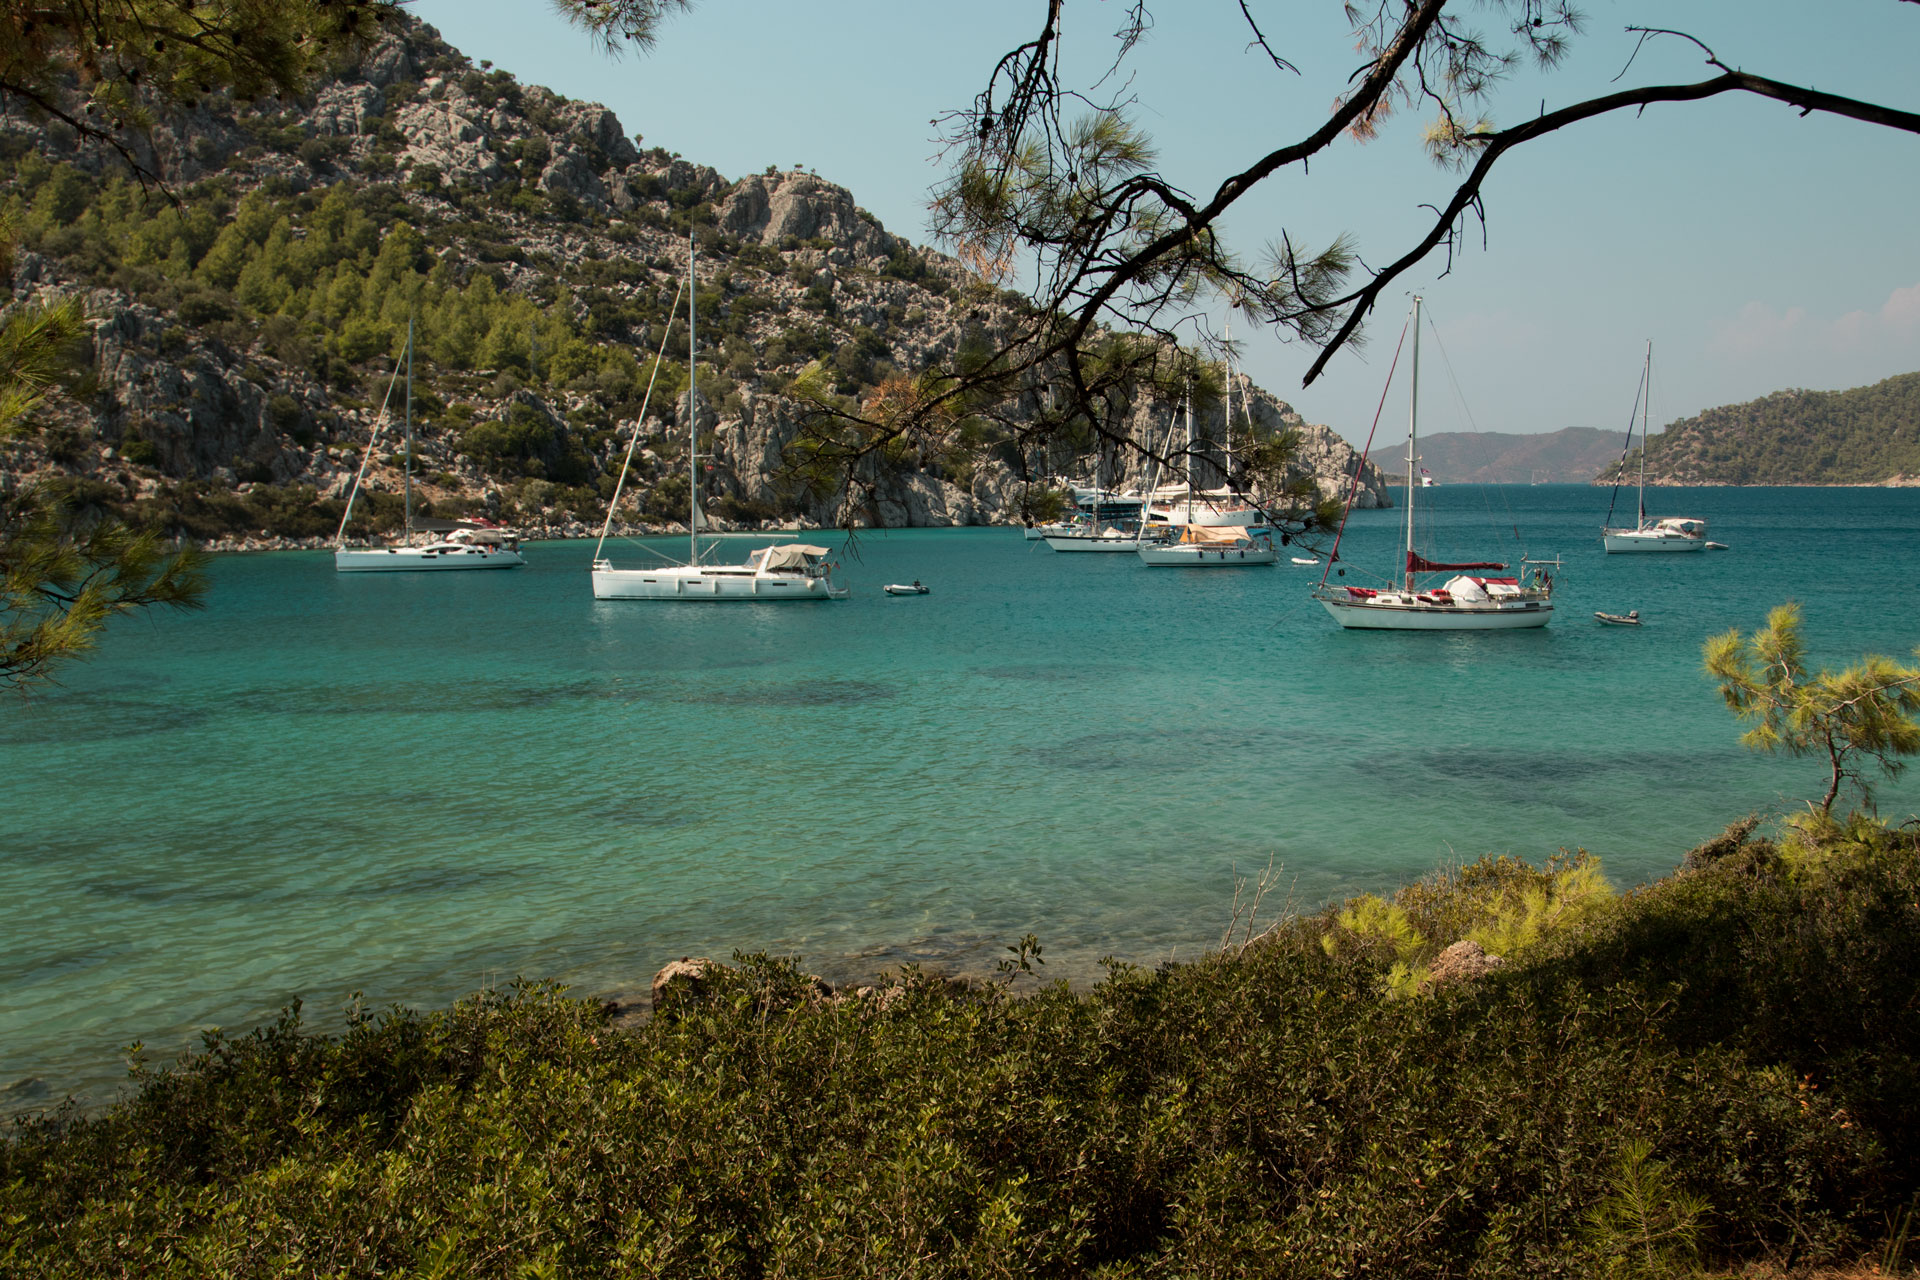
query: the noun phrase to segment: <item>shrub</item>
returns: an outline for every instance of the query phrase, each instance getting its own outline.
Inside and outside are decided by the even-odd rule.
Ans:
[[[1916,1191],[1916,1014],[1911,997],[1918,856],[1911,836],[1882,836],[1793,871],[1754,848],[1548,924],[1518,960],[1478,980],[1392,999],[1382,982],[1416,933],[1425,942],[1584,874],[1578,854],[1541,869],[1499,859],[1282,925],[1232,953],[1150,972],[1118,964],[1088,993],[1037,983],[1038,943],[1023,940],[1002,984],[960,985],[909,970],[869,995],[832,999],[791,960],[741,956],[631,1032],[614,1028],[604,1007],[531,984],[483,994],[440,1013],[350,1011],[341,1034],[308,1031],[297,1009],[247,1037],[209,1036],[205,1049],[166,1073],[141,1067],[133,1097],[97,1117],[67,1111],[22,1123],[0,1150],[0,1211],[16,1271],[53,1276],[162,1271],[169,1255],[216,1274],[266,1274],[265,1259],[325,1256],[331,1274],[954,1275],[1562,1276],[1684,1274],[1703,1261],[1857,1256]],[[1792,989],[1833,1006],[1820,1014],[1766,993]]]

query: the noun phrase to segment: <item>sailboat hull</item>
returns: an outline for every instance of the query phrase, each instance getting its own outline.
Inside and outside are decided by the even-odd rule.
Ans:
[[[1390,604],[1354,601],[1340,601],[1319,594],[1317,598],[1342,628],[1423,631],[1467,631],[1542,628],[1552,619],[1553,605],[1543,602],[1522,602],[1474,607],[1452,605]]]
[[[1152,567],[1224,568],[1271,565],[1277,562],[1277,553],[1272,547],[1260,545],[1239,548],[1185,545],[1141,546],[1137,555],[1145,565]]]
[[[596,568],[592,571],[593,597],[604,600],[679,600],[699,602],[779,602],[840,599],[846,597],[847,588],[836,588],[827,577],[782,573],[759,573],[704,566],[697,568],[624,569]]]
[[[1624,530],[1616,532],[1610,531],[1602,535],[1606,553],[1683,553],[1705,551],[1708,546],[1706,539],[1672,532],[1651,530],[1641,531]]]
[[[511,548],[451,547],[340,548],[335,551],[336,572],[454,571],[461,570],[505,569],[523,566],[524,558]]]
[[[1077,535],[1048,536],[1042,539],[1056,552],[1077,553],[1132,553],[1143,545],[1139,536],[1129,535],[1108,537]]]

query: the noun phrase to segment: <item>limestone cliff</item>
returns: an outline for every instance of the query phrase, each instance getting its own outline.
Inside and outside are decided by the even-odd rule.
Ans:
[[[685,327],[671,301],[685,272],[689,231],[700,241],[700,415],[705,503],[723,522],[825,524],[849,516],[844,493],[795,476],[788,452],[812,406],[788,392],[795,377],[812,365],[854,406],[889,374],[917,372],[1006,332],[1025,301],[974,278],[955,261],[890,234],[844,190],[810,172],[773,170],[736,180],[633,139],[613,113],[477,67],[415,23],[300,103],[208,101],[155,132],[152,158],[167,174],[179,206],[138,192],[112,158],[86,150],[59,123],[0,114],[0,203],[14,209],[23,240],[11,284],[15,298],[83,296],[94,335],[63,412],[0,451],[0,484],[64,474],[86,501],[131,506],[189,536],[316,537],[330,530],[371,438],[410,316],[417,320],[414,468],[422,501],[440,513],[487,511],[550,533],[580,533],[602,517],[630,439],[640,444],[621,520],[667,527],[686,508]],[[900,464],[851,518],[890,526],[1017,521],[1037,476],[990,436],[965,464]],[[1299,467],[1328,495],[1345,493],[1356,459],[1343,440],[1248,382],[1238,430],[1297,432]],[[369,484],[378,495],[397,490],[401,447],[392,428],[375,449]],[[1142,402],[1127,428],[1139,442],[1163,440],[1176,406]],[[1386,503],[1379,472],[1365,468],[1358,504]],[[1225,432],[1217,407],[1200,424],[1209,439]],[[391,503],[372,501],[374,521],[391,521]]]

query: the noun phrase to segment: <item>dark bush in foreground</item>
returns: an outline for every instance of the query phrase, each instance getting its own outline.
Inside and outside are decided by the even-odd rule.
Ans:
[[[1392,902],[1294,921],[1216,959],[1152,972],[1121,968],[1090,994],[1054,987],[1020,999],[911,974],[880,993],[826,1001],[792,964],[751,957],[636,1033],[612,1029],[602,1009],[534,986],[483,996],[436,1015],[394,1012],[329,1039],[302,1032],[295,1016],[143,1079],[135,1097],[101,1117],[61,1116],[21,1126],[0,1153],[0,1270],[11,1275],[862,1276],[955,1275],[1564,1276],[1671,1274],[1758,1258],[1782,1265],[1875,1252],[1919,1184],[1920,874],[1912,842],[1881,833],[1809,854],[1736,838],[1696,868],[1619,900],[1604,896],[1581,858],[1542,870],[1499,859],[1412,886]],[[1514,939],[1507,962],[1476,980],[1444,983],[1426,978],[1438,947],[1479,930]]]

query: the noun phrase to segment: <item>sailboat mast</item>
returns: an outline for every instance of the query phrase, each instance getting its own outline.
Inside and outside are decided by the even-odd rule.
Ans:
[[[689,429],[690,501],[689,535],[690,539],[690,564],[697,565],[699,561],[698,539],[699,523],[699,474],[697,444],[697,367],[695,362],[697,303],[695,267],[696,245],[692,229],[689,233],[689,380],[688,403]]]
[[[1228,502],[1232,500],[1233,452],[1232,427],[1233,419],[1233,395],[1235,379],[1235,372],[1231,348],[1231,324],[1229,319],[1225,326],[1224,338],[1226,349],[1227,385],[1225,405],[1224,478]]]
[[[414,447],[414,442],[411,421],[413,366],[414,320],[410,316],[406,355],[407,362],[405,420],[406,453],[404,470],[405,506],[403,540],[406,545],[411,545],[412,525],[412,486],[411,481]]]
[[[1414,575],[1411,568],[1414,548],[1414,513],[1416,484],[1414,478],[1414,470],[1417,463],[1417,426],[1420,338],[1420,328],[1423,299],[1417,294],[1414,298],[1413,335],[1406,480],[1406,563],[1405,584],[1408,591],[1414,588]]]
[[[1649,339],[1643,376],[1642,419],[1642,448],[1640,458],[1637,528],[1643,528],[1647,525],[1644,497],[1646,455],[1648,444],[1648,425],[1651,395],[1650,374],[1651,344]]]
[[[1185,412],[1186,424],[1186,494],[1185,501],[1186,523],[1190,531],[1193,517],[1193,474],[1195,466],[1195,443],[1194,424],[1191,405],[1191,387],[1189,386],[1186,396]],[[1189,531],[1186,537],[1192,537]]]

